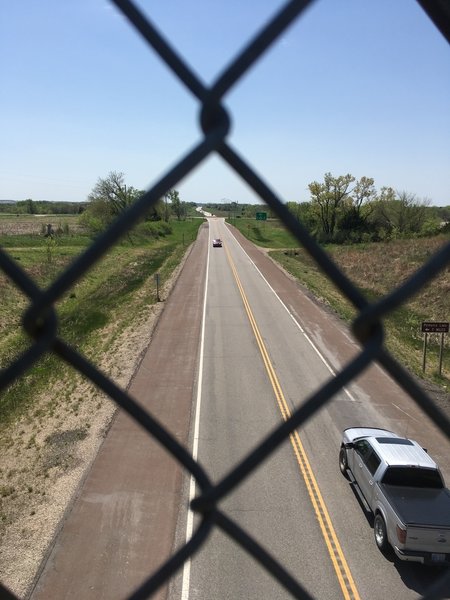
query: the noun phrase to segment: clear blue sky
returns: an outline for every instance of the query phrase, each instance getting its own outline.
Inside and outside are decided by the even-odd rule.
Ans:
[[[229,140],[285,201],[308,201],[308,184],[327,173],[374,177],[377,190],[386,185],[428,199],[435,205],[450,205],[450,46],[414,0],[318,0],[282,37],[224,99],[233,123]],[[107,0],[0,0],[0,199],[84,201],[99,177],[106,177],[111,170],[124,172],[127,185],[146,189],[200,139],[198,103]],[[211,84],[225,65],[284,3],[273,0],[140,0],[139,5],[206,83]],[[177,185],[182,200],[203,203],[227,200],[256,203],[260,199],[215,155]]]

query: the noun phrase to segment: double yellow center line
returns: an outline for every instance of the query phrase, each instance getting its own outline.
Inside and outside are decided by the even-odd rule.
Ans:
[[[290,440],[313,506],[334,568],[345,600],[361,600],[335,532],[327,509],[300,438],[298,432],[294,431],[290,436]],[[279,409],[285,422],[291,417],[291,412],[287,403],[255,320],[232,258],[225,245],[226,254],[241,296],[265,366],[270,381],[273,388]]]

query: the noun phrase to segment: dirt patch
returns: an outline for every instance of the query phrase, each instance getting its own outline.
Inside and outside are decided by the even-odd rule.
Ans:
[[[10,428],[4,440],[0,457],[0,581],[19,597],[26,597],[61,525],[63,518],[86,475],[110,426],[116,410],[115,403],[77,373],[72,373],[69,381],[60,382],[35,399],[33,407]],[[102,332],[106,339],[112,340],[107,350],[94,362],[121,387],[126,390],[151,340],[153,331],[164,306],[164,301],[145,307],[131,324],[118,335],[106,330]],[[161,289],[161,299],[167,298],[184,264],[184,259]],[[142,288],[136,295],[148,294]],[[153,285],[153,277],[148,285]]]

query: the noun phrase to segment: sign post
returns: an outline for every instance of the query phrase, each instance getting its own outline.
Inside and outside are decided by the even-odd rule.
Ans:
[[[439,355],[439,376],[441,376],[442,370],[443,353],[444,341],[444,333],[441,333],[441,339]]]
[[[423,372],[425,372],[426,366],[426,358],[427,348],[428,336],[428,332],[425,332],[423,349],[423,353],[422,368]]]
[[[156,292],[156,301],[158,302],[162,301],[160,300],[159,291],[159,287],[160,277],[159,273],[157,273],[155,274]]]
[[[428,337],[428,333],[440,333],[441,335],[440,347],[439,356],[439,376],[441,376],[442,370],[443,353],[444,339],[444,334],[449,332],[449,322],[422,322],[422,332],[425,333],[424,341],[423,354],[423,372],[425,372],[426,362],[427,345]]]

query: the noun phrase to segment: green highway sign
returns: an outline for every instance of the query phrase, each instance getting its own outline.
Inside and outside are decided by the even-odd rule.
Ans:
[[[257,212],[256,215],[256,220],[267,220],[267,213],[265,212]]]

